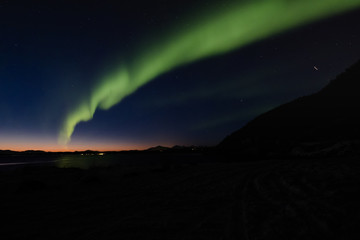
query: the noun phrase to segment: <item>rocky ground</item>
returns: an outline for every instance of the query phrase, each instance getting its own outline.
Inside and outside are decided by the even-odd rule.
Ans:
[[[151,166],[117,166],[84,170],[76,169],[62,169],[46,166],[31,166],[0,172],[0,187],[1,199],[0,210],[2,221],[0,227],[1,239],[164,239],[168,240],[235,239],[359,239],[358,230],[360,226],[360,163],[355,159],[299,160],[274,160],[236,163],[228,162],[177,163]]]

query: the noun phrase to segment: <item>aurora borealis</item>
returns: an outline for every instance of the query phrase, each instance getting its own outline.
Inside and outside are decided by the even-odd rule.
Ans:
[[[30,148],[58,149],[106,148],[106,144],[113,149],[143,148],[155,145],[166,145],[215,144],[229,133],[239,128],[258,114],[284,102],[312,92],[320,88],[336,74],[358,58],[359,46],[355,43],[360,38],[354,26],[354,21],[358,20],[360,0],[271,0],[241,1],[163,1],[120,3],[108,0],[73,3],[56,1],[53,5],[49,3],[8,2],[0,4],[1,19],[4,24],[0,45],[1,56],[0,67],[1,94],[0,99],[0,148],[24,149],[31,138],[37,139],[37,145],[28,144]],[[25,147],[15,146],[17,142]]]
[[[163,73],[181,65],[206,57],[221,54],[296,26],[302,24],[360,6],[360,0],[347,0],[343,1],[333,0],[324,1],[320,0],[299,0],[295,1],[283,0],[260,0],[251,2],[237,3],[225,10],[221,10],[213,15],[204,17],[204,19],[190,24],[190,28],[186,28],[173,36],[167,37],[164,43],[161,38],[157,41],[161,43],[152,46],[139,56],[135,66],[123,67],[101,80],[92,92],[89,98],[84,100],[69,113],[60,132],[59,142],[67,143],[70,139],[77,124],[92,119],[97,108],[106,110],[119,102],[125,97],[135,91],[139,87]]]

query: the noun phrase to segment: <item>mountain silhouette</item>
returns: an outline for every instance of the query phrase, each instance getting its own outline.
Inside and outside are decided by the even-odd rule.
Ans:
[[[293,101],[278,107],[257,117],[242,128],[224,139],[218,146],[219,149],[228,152],[248,155],[267,156],[292,155],[312,155],[316,156],[337,154],[338,155],[351,154],[358,149],[360,136],[360,96],[359,92],[360,88],[360,60],[358,62],[341,74],[334,80],[317,93],[299,98]]]

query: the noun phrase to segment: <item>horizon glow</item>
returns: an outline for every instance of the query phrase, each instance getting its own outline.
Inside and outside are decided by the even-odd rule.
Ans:
[[[31,150],[39,150],[49,152],[70,152],[91,150],[94,151],[115,151],[138,150],[143,150],[148,148],[153,147],[152,143],[146,144],[136,144],[117,140],[107,141],[101,140],[97,140],[77,139],[73,141],[71,145],[57,145],[57,138],[49,137],[28,135],[26,136],[22,135],[20,136],[12,136],[0,137],[0,150],[24,151]],[[159,144],[155,142],[154,144]]]
[[[222,9],[216,9],[215,15],[209,12],[193,21],[189,21],[188,27],[173,29],[166,35],[159,37],[157,43],[144,47],[140,46],[142,50],[129,65],[122,65],[115,71],[108,74],[98,81],[90,95],[83,99],[66,115],[59,134],[58,142],[65,145],[69,142],[77,124],[91,120],[97,109],[107,110],[118,103],[127,96],[133,93],[140,87],[159,76],[178,67],[206,58],[226,53],[302,25],[356,8],[360,6],[360,0],[258,0],[254,1],[247,1],[234,4],[230,7]]]

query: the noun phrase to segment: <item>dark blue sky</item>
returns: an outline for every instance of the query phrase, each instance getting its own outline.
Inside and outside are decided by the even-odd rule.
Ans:
[[[300,27],[224,55],[210,58],[186,65],[164,74],[142,87],[108,111],[98,110],[92,121],[78,124],[68,149],[106,149],[107,144],[111,149],[138,148],[159,145],[215,145],[227,135],[241,127],[257,115],[292,99],[315,92],[358,59],[360,55],[360,33],[357,28],[360,21],[360,11],[357,10]],[[154,40],[155,33],[162,32],[173,21],[181,22],[183,16],[201,7],[215,4],[210,1],[156,1],[117,3],[110,1],[14,1],[0,1],[0,148],[26,149],[31,148],[55,149],[59,130],[67,110],[83,95],[88,93],[98,77],[119,60],[119,54],[131,56],[139,42],[144,42],[149,35]]]

